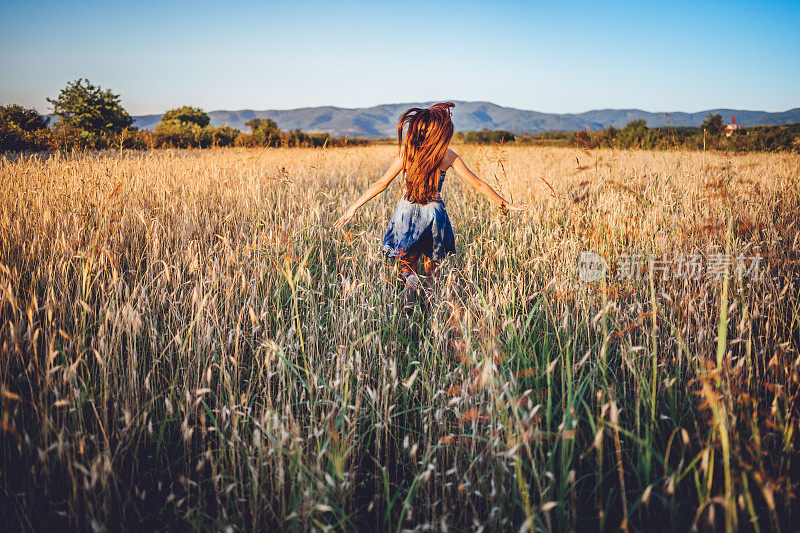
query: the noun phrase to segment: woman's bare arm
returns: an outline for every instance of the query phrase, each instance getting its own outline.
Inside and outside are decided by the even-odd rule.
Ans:
[[[385,190],[397,175],[401,172],[403,165],[401,157],[398,154],[394,159],[387,170],[381,178],[370,185],[364,193],[354,202],[348,208],[342,216],[335,222],[334,227],[338,228],[344,226],[354,215],[356,210]]]
[[[453,151],[450,157],[454,157],[451,166],[460,178],[479,192],[491,200],[508,209],[521,211],[531,209],[531,206],[519,204],[511,203],[507,201],[501,196],[489,185],[476,176],[464,163],[460,157]]]

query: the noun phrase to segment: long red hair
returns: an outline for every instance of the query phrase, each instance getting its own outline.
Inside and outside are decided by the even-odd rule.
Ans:
[[[402,155],[406,186],[406,198],[415,203],[428,203],[438,196],[439,176],[439,168],[453,136],[454,129],[450,110],[456,105],[451,102],[441,102],[426,108],[412,108],[403,113],[398,122],[398,145]]]

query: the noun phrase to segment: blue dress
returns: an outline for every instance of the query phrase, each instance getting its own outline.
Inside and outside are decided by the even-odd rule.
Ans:
[[[434,200],[426,204],[413,203],[404,197],[399,202],[390,219],[383,241],[383,251],[390,257],[397,257],[407,253],[421,253],[433,260],[439,260],[455,252],[455,242],[453,230],[443,201],[439,193]],[[446,172],[442,170],[438,188],[440,194]]]

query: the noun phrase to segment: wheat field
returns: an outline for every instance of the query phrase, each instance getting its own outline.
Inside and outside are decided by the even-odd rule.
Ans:
[[[468,166],[509,200],[537,205],[531,212],[506,216],[449,173],[442,192],[455,230],[458,254],[440,263],[435,297],[404,313],[395,264],[381,256],[381,237],[401,190],[399,181],[362,209],[344,231],[331,229],[334,219],[388,166],[395,146],[326,149],[233,149],[4,156],[0,161],[0,365],[0,517],[13,529],[390,530],[720,530],[789,531],[799,529],[800,318],[797,214],[800,210],[800,155],[719,153],[455,146]],[[707,272],[695,277],[650,274],[646,258],[674,261],[698,253]],[[597,281],[581,281],[577,257],[586,250],[602,255],[609,267]],[[763,257],[743,273],[733,257]],[[646,260],[625,272],[625,260],[638,254]]]

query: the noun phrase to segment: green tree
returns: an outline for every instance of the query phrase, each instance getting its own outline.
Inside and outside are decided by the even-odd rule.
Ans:
[[[631,133],[637,137],[642,137],[647,130],[648,130],[645,119],[637,119],[627,123],[623,131],[627,131]]]
[[[213,145],[215,140],[214,129],[209,126],[210,118],[202,109],[189,106],[184,106],[166,111],[155,129],[155,136],[157,145],[183,148],[194,147],[204,148]]]
[[[283,132],[279,129],[277,124],[274,120],[267,118],[262,119],[258,118],[253,118],[244,124],[252,129],[252,135],[255,140],[256,144],[264,146],[274,146],[282,142]]]
[[[189,106],[183,106],[179,108],[169,110],[162,116],[161,121],[166,122],[171,120],[175,120],[179,122],[195,124],[201,127],[209,126],[210,118],[202,109]]]
[[[723,117],[719,114],[714,114],[708,113],[705,120],[702,124],[700,128],[706,130],[707,134],[714,136],[718,136],[722,133],[724,128],[723,123]]]
[[[205,148],[211,146],[213,142],[213,128],[207,127],[202,127],[192,122],[184,122],[173,119],[159,122],[156,127],[154,133],[157,146],[166,146],[178,148],[185,148],[194,147]]]
[[[603,146],[608,147],[612,147],[615,140],[620,130],[619,130],[612,125],[608,125],[603,132]]]
[[[242,133],[237,129],[222,125],[213,129],[213,144],[217,146],[232,146],[235,144],[236,138]]]
[[[269,118],[259,119],[261,118],[254,118],[245,123],[245,125],[251,128],[254,134],[259,131],[266,133],[273,132],[280,132],[277,123],[273,120]]]
[[[642,119],[639,119],[628,122],[626,125],[616,136],[616,145],[620,148],[627,148],[632,147],[641,148],[649,136],[648,133],[649,131],[646,124],[646,120]]]
[[[488,144],[494,144],[512,142],[516,141],[516,136],[511,132],[503,130],[490,130],[484,127],[482,130],[476,131],[470,131],[465,133],[461,132],[461,140],[462,140],[468,143],[485,145]]]
[[[261,119],[257,117],[256,117],[246,122],[245,121],[245,126],[250,127],[253,132],[255,132],[259,127],[261,123]]]
[[[18,127],[22,130],[28,132],[40,130],[48,126],[50,118],[42,115],[34,109],[28,109],[16,104],[0,106],[0,122],[7,124],[12,124]]]
[[[124,130],[132,126],[133,122],[132,118],[121,105],[119,95],[92,84],[88,81],[81,78],[67,84],[56,99],[46,99],[53,107],[53,111],[61,120],[60,126],[77,130],[82,143],[87,146],[98,147],[109,144],[109,137],[120,134]]]

